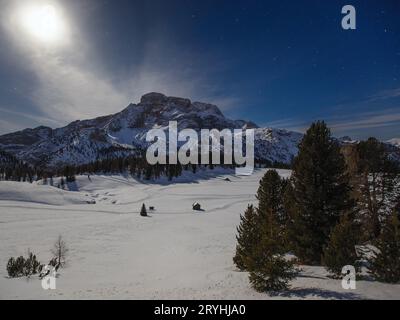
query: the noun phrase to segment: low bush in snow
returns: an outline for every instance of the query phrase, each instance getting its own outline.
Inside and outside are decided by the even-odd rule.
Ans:
[[[25,276],[30,276],[39,273],[42,267],[40,263],[32,252],[29,252],[28,257],[26,259],[22,256],[15,258],[13,257],[8,260],[7,266],[7,270],[9,277],[13,278]]]

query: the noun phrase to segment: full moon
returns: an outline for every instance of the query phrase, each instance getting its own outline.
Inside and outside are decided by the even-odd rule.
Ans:
[[[37,5],[35,6],[28,7],[20,9],[19,18],[19,22],[24,31],[36,40],[45,43],[56,43],[62,40],[62,39],[65,34],[65,22],[60,12],[52,5]]]

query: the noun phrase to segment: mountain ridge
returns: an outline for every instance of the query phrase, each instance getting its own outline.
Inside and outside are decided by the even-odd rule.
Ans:
[[[142,96],[138,104],[132,103],[117,113],[84,120],[76,120],[63,127],[53,129],[45,126],[30,128],[0,136],[0,151],[28,164],[50,168],[68,165],[81,165],[103,159],[135,155],[141,155],[149,144],[146,140],[146,133],[153,128],[161,129],[167,132],[170,121],[177,121],[179,130],[188,128],[196,130],[205,129],[246,129],[250,128],[255,130],[255,156],[258,160],[272,163],[276,162],[286,164],[290,164],[298,151],[298,145],[303,137],[302,133],[282,129],[270,128],[261,128],[253,122],[242,120],[233,120],[226,117],[216,105],[200,102],[192,102],[189,98],[169,97],[161,93],[152,92]],[[355,143],[350,137],[344,137],[337,140],[342,144]],[[396,151],[398,146],[393,143],[388,145]]]
[[[76,120],[63,127],[53,129],[49,127],[41,126],[30,130],[30,128],[0,136],[0,149],[22,161],[35,165],[47,167],[53,167],[65,165],[79,165],[95,161],[99,159],[140,154],[149,144],[144,140],[148,129],[159,128],[166,131],[170,121],[177,121],[179,130],[190,128],[195,130],[206,129],[255,129],[256,146],[255,151],[257,157],[263,160],[289,163],[297,152],[297,144],[301,141],[302,134],[281,129],[259,128],[254,122],[242,120],[233,120],[226,117],[216,105],[200,102],[192,102],[189,98],[169,97],[160,93],[152,92],[142,96],[140,102],[136,104],[132,103],[119,112],[109,115],[83,120]]]

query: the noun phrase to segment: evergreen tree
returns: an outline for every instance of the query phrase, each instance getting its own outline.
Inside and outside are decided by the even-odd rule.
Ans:
[[[366,141],[360,142],[357,148],[358,155],[357,162],[357,173],[354,179],[357,184],[357,189],[360,189],[358,200],[359,207],[365,233],[366,240],[374,240],[380,236],[382,224],[395,208],[397,198],[400,192],[400,177],[397,166],[394,162],[390,160],[383,144],[374,138],[370,138]]]
[[[263,237],[261,241],[253,251],[252,258],[249,263],[250,272],[249,279],[252,286],[257,292],[274,291],[279,291],[289,289],[289,281],[295,277],[297,272],[294,267],[293,261],[286,259],[282,253],[279,253],[280,244],[268,235]]]
[[[40,266],[40,262],[38,261],[37,260],[36,255],[35,255],[31,252],[28,253],[28,257],[25,261],[23,270],[23,274],[26,276],[29,276],[38,273],[38,270]]]
[[[13,278],[18,276],[17,271],[15,267],[16,263],[15,264],[16,260],[12,257],[8,260],[7,267],[7,272],[9,276],[9,277]]]
[[[144,217],[148,216],[147,215],[147,210],[145,205],[144,202],[141,208],[140,215]]]
[[[25,275],[24,274],[25,258],[23,256],[19,256],[15,261],[15,265],[14,265],[16,277]]]
[[[30,276],[34,274],[38,273],[41,266],[40,262],[38,261],[36,257],[37,256],[30,252],[28,254],[28,258],[26,259],[22,256],[18,257],[17,259],[13,258],[9,258],[7,265],[7,270],[9,277],[13,278],[17,277],[26,276]]]
[[[279,174],[274,170],[269,170],[264,176],[260,182],[260,186],[257,193],[257,199],[259,200],[258,215],[258,222],[256,231],[259,236],[258,242],[251,251],[248,260],[249,278],[250,282],[254,289],[260,292],[269,291],[278,291],[287,289],[289,281],[295,277],[296,273],[293,261],[285,259],[285,235],[284,231],[285,215],[283,207],[283,197],[286,181],[280,178]]]
[[[377,247],[378,251],[375,257],[369,258],[370,268],[370,272],[376,280],[391,283],[398,283],[400,280],[400,223],[398,215],[395,211],[387,220],[383,227],[382,232],[377,242]]]
[[[324,251],[323,261],[329,272],[337,277],[341,277],[342,268],[347,265],[353,265],[358,272],[359,270],[359,265],[356,248],[358,237],[357,238],[358,231],[351,214],[344,214],[341,218],[339,223],[333,228],[328,245],[327,246]]]
[[[260,219],[259,226],[265,230],[275,222],[280,230],[278,235],[282,243],[284,242],[283,233],[285,230],[285,226],[287,219],[286,213],[283,205],[283,201],[287,180],[281,178],[276,170],[269,170],[263,177],[260,182],[256,197],[259,202],[258,209],[259,221]]]
[[[153,166],[149,165],[148,165],[145,170],[145,180],[151,180],[151,179],[153,175]]]
[[[285,202],[290,219],[288,230],[292,247],[296,255],[303,263],[312,264],[320,264],[323,252],[323,248],[327,245],[331,231],[345,211],[353,207],[350,198],[350,188],[345,168],[344,158],[340,151],[338,143],[332,139],[330,131],[324,122],[319,121],[312,124],[305,135],[299,147],[299,152],[294,161],[290,192],[287,196]]]
[[[283,207],[283,191],[285,187],[286,181],[281,179],[276,171],[270,169],[261,180],[257,195],[259,202],[259,206],[256,211],[251,205],[246,211],[245,215],[241,217],[241,224],[238,228],[238,243],[236,253],[234,260],[239,269],[250,271],[249,280],[254,289],[258,291],[274,291],[287,289],[289,280],[295,276],[295,271],[293,262],[285,259],[285,237],[283,231],[284,212]]]
[[[236,249],[236,253],[233,260],[238,269],[242,271],[247,270],[247,263],[249,255],[253,249],[257,244],[259,242],[260,234],[256,232],[258,225],[258,218],[257,213],[253,206],[249,205],[244,214],[240,216],[241,221],[239,226],[237,227],[237,231],[238,235],[236,236],[237,242]]]
[[[75,175],[75,168],[72,166],[66,166],[63,170],[62,175],[66,177],[66,183],[73,182],[76,180]]]

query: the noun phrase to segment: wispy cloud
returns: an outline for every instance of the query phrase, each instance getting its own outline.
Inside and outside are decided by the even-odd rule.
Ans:
[[[358,115],[353,115],[349,121],[349,117],[338,120],[339,119],[334,119],[328,120],[330,123],[332,128],[337,131],[353,130],[360,129],[375,128],[398,125],[400,129],[400,110],[391,108],[387,109],[376,111],[362,113]]]
[[[336,134],[355,134],[360,136],[371,135],[377,136],[382,135],[386,137],[395,135],[400,137],[400,108],[400,88],[390,88],[392,89],[382,90],[362,100],[344,104],[336,109],[338,115],[327,117],[327,120]]]
[[[45,116],[35,115],[29,113],[23,112],[14,111],[12,108],[8,108],[0,107],[0,111],[3,116],[8,115],[7,120],[2,123],[8,123],[7,128],[12,128],[12,130],[17,129],[21,123],[26,123],[26,125],[30,126],[30,124],[34,123],[49,126],[56,126],[62,124],[62,122],[50,118]],[[3,127],[2,125],[2,129],[4,129]]]
[[[35,61],[36,72],[40,80],[40,84],[37,89],[33,92],[32,97],[43,113],[54,119],[67,121],[85,118],[93,117],[114,112],[118,109],[121,109],[130,102],[128,96],[114,87],[112,83],[107,78],[97,74],[93,71],[85,69],[83,65],[77,65],[65,64],[59,61],[55,57],[45,60]]]
[[[6,120],[0,119],[0,123],[1,133],[3,133],[3,134],[15,131],[20,128],[20,121],[16,122],[9,119]]]
[[[73,19],[65,14],[69,28],[63,44],[54,48],[44,47],[21,36],[16,20],[13,15],[19,3],[27,3],[22,0],[7,1],[3,0],[0,4],[3,10],[1,14],[3,28],[8,36],[9,40],[22,58],[20,62],[21,66],[33,73],[38,80],[28,95],[30,99],[47,119],[59,124],[79,119],[95,117],[120,111],[131,102],[138,102],[141,95],[151,91],[158,91],[170,95],[181,96],[218,104],[225,109],[238,104],[239,98],[219,93],[210,85],[211,81],[207,76],[210,70],[210,66],[204,66],[202,72],[186,66],[184,62],[196,59],[194,54],[190,58],[190,53],[183,54],[166,47],[164,42],[153,39],[148,39],[148,43],[143,44],[147,51],[142,62],[121,76],[103,68],[101,58],[96,49],[90,45],[90,39],[85,39],[82,33],[77,30]],[[43,3],[49,0],[31,0]],[[156,41],[158,48],[153,48]]]
[[[400,88],[394,88],[390,89],[381,91],[376,94],[369,97],[369,101],[373,101],[384,100],[389,99],[396,98],[400,97]]]
[[[60,123],[87,117],[91,117],[113,111],[117,106],[121,108],[129,102],[128,97],[118,90],[114,86],[106,75],[93,68],[95,58],[93,52],[87,43],[72,26],[72,20],[69,24],[68,33],[64,34],[62,43],[48,45],[32,39],[21,31],[19,24],[18,10],[28,3],[21,0],[17,0],[2,6],[2,21],[3,27],[8,37],[10,42],[20,57],[19,62],[20,66],[36,76],[37,81],[26,95],[46,117]],[[46,0],[34,0],[29,3],[46,3]],[[56,0],[51,3],[56,4]],[[29,108],[26,113],[30,112]]]
[[[354,114],[344,114],[337,116],[328,116],[309,119],[311,120],[291,119],[283,119],[269,122],[262,125],[279,128],[283,128],[304,133],[313,121],[320,120],[325,120],[335,136],[354,135],[357,137],[375,136],[379,137],[381,136],[377,133],[385,130],[382,129],[391,127],[395,129],[400,127],[400,108],[388,108],[384,109]],[[384,135],[383,139],[393,138],[393,136],[400,137],[400,128],[393,133],[393,130],[389,130],[390,133]]]
[[[283,128],[289,130],[297,131],[300,132],[304,132],[308,126],[309,124],[308,122],[303,120],[291,118],[287,118],[283,119],[280,119],[268,122],[265,122],[261,124],[261,126],[266,127],[279,128]]]
[[[372,135],[379,137],[380,135],[384,139],[395,136],[400,136],[400,88],[390,88],[392,89],[382,90],[376,93],[357,100],[347,101],[335,105],[320,107],[321,113],[301,118],[289,118],[279,119],[265,123],[262,125],[287,129],[301,132],[305,132],[312,122],[318,120],[323,120],[327,122],[332,131],[336,136],[347,135],[354,135],[361,138]]]

